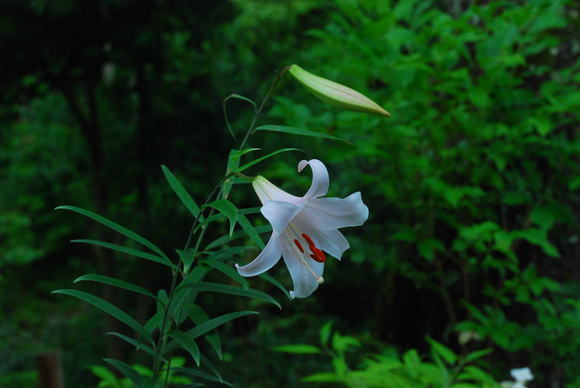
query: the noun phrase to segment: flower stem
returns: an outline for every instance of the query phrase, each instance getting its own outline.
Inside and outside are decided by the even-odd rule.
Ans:
[[[161,353],[166,344],[167,336],[167,332],[171,328],[171,324],[167,325],[174,297],[174,293],[177,283],[177,279],[181,271],[173,269],[171,286],[166,307],[165,305],[163,320],[160,330],[159,337],[155,349],[153,376],[155,380],[159,377],[162,360]],[[264,98],[257,109],[242,141],[239,148],[243,149],[253,131],[266,103],[270,98],[281,79],[288,69],[286,66],[276,77]],[[215,196],[219,197],[221,193],[221,188],[225,181],[232,175],[237,174],[227,171],[219,182],[213,189],[203,203],[199,213],[195,219],[189,232],[185,245],[184,250],[189,249],[196,228],[202,217],[204,210],[203,206],[210,202]],[[195,257],[207,230],[207,225],[203,225],[193,248]],[[168,360],[163,387],[167,387],[171,365],[171,360],[172,354],[170,354]],[[215,210],[211,208],[208,218],[214,214]],[[180,320],[182,310],[178,312],[178,323]]]
[[[275,88],[278,84],[283,76],[289,68],[288,66],[280,71],[274,80],[270,88],[256,111],[256,112],[240,145],[239,149],[243,149],[250,135],[254,129],[258,119],[261,114],[266,103],[271,96]]]

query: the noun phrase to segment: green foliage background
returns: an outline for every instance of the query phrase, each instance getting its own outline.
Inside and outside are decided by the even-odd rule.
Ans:
[[[391,112],[391,120],[343,111],[321,104],[288,78],[283,81],[263,122],[295,126],[349,139],[356,145],[258,132],[249,145],[272,151],[285,146],[307,150],[306,157],[323,159],[331,172],[331,195],[344,196],[359,189],[371,212],[366,226],[347,232],[351,247],[342,261],[328,264],[326,282],[310,299],[284,302],[282,311],[241,299],[207,297],[216,315],[234,309],[258,308],[262,316],[238,320],[220,331],[226,355],[218,367],[227,379],[244,387],[302,386],[301,377],[334,369],[330,362],[316,355],[292,356],[272,350],[276,345],[317,343],[320,329],[327,322],[363,343],[349,356],[349,367],[364,369],[367,355],[417,350],[427,358],[429,335],[461,355],[486,347],[494,351],[478,361],[498,380],[506,380],[510,368],[530,365],[536,377],[532,386],[579,387],[580,381],[579,154],[580,68],[579,3],[561,0],[467,2],[453,1],[258,1],[143,2],[125,1],[80,2],[32,0],[0,4],[0,180],[0,383],[34,387],[34,355],[46,349],[61,348],[69,386],[97,386],[89,367],[109,353],[140,359],[127,344],[101,340],[111,324],[100,313],[77,302],[48,295],[51,289],[68,287],[72,279],[86,272],[113,273],[151,287],[167,288],[169,279],[147,264],[67,243],[70,239],[86,236],[117,238],[83,220],[51,211],[66,202],[91,209],[149,236],[166,249],[182,245],[192,221],[188,212],[173,197],[158,166],[166,163],[199,199],[204,198],[223,172],[228,150],[235,145],[226,130],[220,101],[233,91],[259,101],[279,69],[292,63],[363,92]],[[296,194],[306,189],[309,178],[294,174],[298,156],[285,153],[267,163],[267,171],[252,169]],[[104,290],[103,294],[140,318],[152,310],[147,301]],[[239,137],[251,116],[247,104],[233,101],[227,110]],[[248,208],[259,204],[248,186],[235,187],[231,200]],[[256,287],[284,299],[279,291],[262,280],[248,279]],[[270,274],[289,286],[284,268],[277,268]],[[245,263],[257,252],[252,251],[232,259]]]

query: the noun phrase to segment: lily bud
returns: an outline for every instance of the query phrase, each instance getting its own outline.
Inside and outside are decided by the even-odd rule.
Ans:
[[[321,100],[336,106],[349,110],[371,113],[380,115],[390,117],[390,113],[369,98],[358,92],[346,86],[315,75],[306,71],[296,64],[292,64],[288,69],[289,73],[305,87],[310,92]]]

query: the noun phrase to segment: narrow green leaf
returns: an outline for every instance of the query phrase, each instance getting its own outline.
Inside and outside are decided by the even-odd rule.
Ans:
[[[230,226],[229,235],[232,236],[234,229],[238,216],[238,209],[233,203],[226,199],[221,199],[210,202],[202,207],[211,207],[217,210],[223,214],[228,218],[230,222]]]
[[[208,253],[208,257],[211,257],[212,260],[233,260],[243,253],[250,250],[257,250],[257,248],[253,246],[233,246],[214,252]]]
[[[136,386],[134,387],[141,387],[143,381],[143,377],[131,366],[121,361],[113,359],[104,359],[104,361],[112,365],[118,370]]]
[[[129,282],[115,278],[107,276],[94,274],[88,274],[80,276],[72,282],[75,283],[82,281],[91,281],[109,285],[138,293],[156,299],[155,295],[150,292],[142,287],[141,287]]]
[[[52,291],[53,294],[62,294],[74,297],[84,301],[94,306],[117,319],[133,329],[140,335],[147,339],[153,344],[153,340],[151,336],[140,323],[128,314],[110,303],[100,298],[88,293],[82,291],[69,289],[63,289]]]
[[[72,240],[71,243],[82,243],[95,245],[99,246],[144,259],[165,265],[175,269],[175,265],[168,258],[164,256],[162,257],[138,250],[119,245],[97,240],[85,239],[80,239],[76,240]]]
[[[139,341],[120,333],[116,332],[107,332],[106,335],[111,335],[117,337],[134,346],[135,346],[136,350],[142,350],[151,355],[154,355],[154,352],[152,348],[146,345]]]
[[[248,281],[242,276],[238,273],[236,269],[230,265],[226,264],[222,261],[210,259],[200,260],[200,263],[207,265],[223,273],[230,278],[235,281],[241,284],[244,289],[248,289],[249,285]]]
[[[200,324],[193,328],[187,331],[187,336],[192,339],[195,339],[219,327],[226,323],[238,318],[249,315],[258,314],[258,312],[252,311],[240,311],[225,314],[209,320]],[[169,352],[177,347],[177,343],[175,341],[171,341],[165,348],[164,351],[165,353]],[[203,354],[202,359],[203,361]]]
[[[214,248],[230,242],[239,238],[246,237],[246,233],[243,231],[237,231],[232,236],[226,235],[222,236],[213,241],[206,246],[205,250],[210,250]],[[263,226],[259,226],[254,228],[258,234],[270,232],[272,231],[271,225],[265,225]]]
[[[199,217],[200,209],[199,207],[191,196],[180,182],[169,169],[164,165],[160,166],[170,186],[181,201],[194,217],[195,218]]]
[[[260,213],[260,211],[261,207],[252,207],[254,208],[249,208],[239,209],[239,214],[247,215],[250,214],[256,214]]]
[[[238,222],[245,232],[260,249],[264,249],[265,246],[263,241],[257,232],[254,227],[250,222],[244,214],[238,214]]]
[[[287,289],[278,281],[266,273],[263,273],[258,276],[260,277],[273,285],[282,291],[286,296],[289,300],[293,300],[289,293]]]
[[[241,172],[252,166],[278,154],[285,152],[294,151],[298,151],[303,152],[305,151],[295,148],[284,148],[273,152],[269,154],[254,160],[243,165],[236,170],[237,172]]]
[[[207,357],[202,354],[202,362],[214,375],[220,382],[225,383],[225,382],[219,371],[212,361]]]
[[[240,164],[241,156],[248,152],[252,152],[260,149],[258,148],[248,148],[250,149],[240,150],[232,149],[228,155],[227,166],[227,172],[228,174],[233,171],[236,171]],[[229,176],[222,185],[221,193],[223,200],[228,198],[234,183],[237,177],[233,176]]]
[[[198,346],[196,342],[189,336],[187,334],[180,331],[173,331],[168,335],[173,339],[179,343],[193,358],[197,366],[201,365],[200,364],[200,351]]]
[[[55,209],[58,210],[67,210],[72,211],[85,216],[135,241],[148,248],[162,257],[169,259],[161,250],[148,240],[127,228],[120,225],[108,219],[88,210],[80,208],[73,206],[60,206]]]
[[[248,153],[258,151],[262,149],[260,148],[248,148],[246,149],[240,150],[232,149],[230,152],[228,161],[233,160],[239,159],[244,155]],[[229,164],[228,167],[230,166]]]
[[[280,352],[296,354],[317,354],[322,353],[320,349],[314,346],[306,344],[291,344],[289,345],[283,345],[274,347],[273,350]]]
[[[238,318],[249,315],[254,315],[259,313],[255,311],[240,311],[238,312],[227,313],[202,323],[191,329],[187,333],[190,337],[194,339],[211,331],[222,325],[231,321]]]
[[[189,368],[179,367],[177,368],[171,368],[173,371],[184,374],[192,376],[197,377],[210,381],[220,383],[233,387],[233,385],[232,384],[221,379],[204,372],[197,369]]]
[[[187,314],[194,324],[198,325],[207,321],[210,319],[204,310],[197,304],[191,303],[192,304],[187,304],[183,307]],[[216,353],[216,354],[221,361],[223,355],[222,350],[222,346],[220,338],[217,332],[208,334],[204,337],[210,344]]]
[[[238,287],[209,282],[199,282],[197,283],[189,284],[177,287],[179,288],[184,287],[190,288],[197,291],[204,292],[212,292],[231,295],[242,296],[264,301],[271,303],[275,305],[281,309],[280,305],[274,298],[267,294],[263,292],[251,289],[245,289]]]
[[[293,127],[288,126],[276,125],[263,125],[255,128],[253,132],[260,131],[267,131],[283,133],[305,136],[321,138],[329,139],[344,142],[350,145],[353,145],[353,143],[346,139],[314,131]]]

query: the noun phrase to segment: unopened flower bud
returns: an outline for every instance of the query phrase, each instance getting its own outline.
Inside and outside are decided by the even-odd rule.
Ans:
[[[349,110],[378,114],[383,116],[390,117],[389,112],[367,97],[357,91],[343,85],[315,75],[306,71],[296,64],[292,64],[288,69],[289,73],[295,78],[308,90],[314,95],[320,99],[333,105]]]

